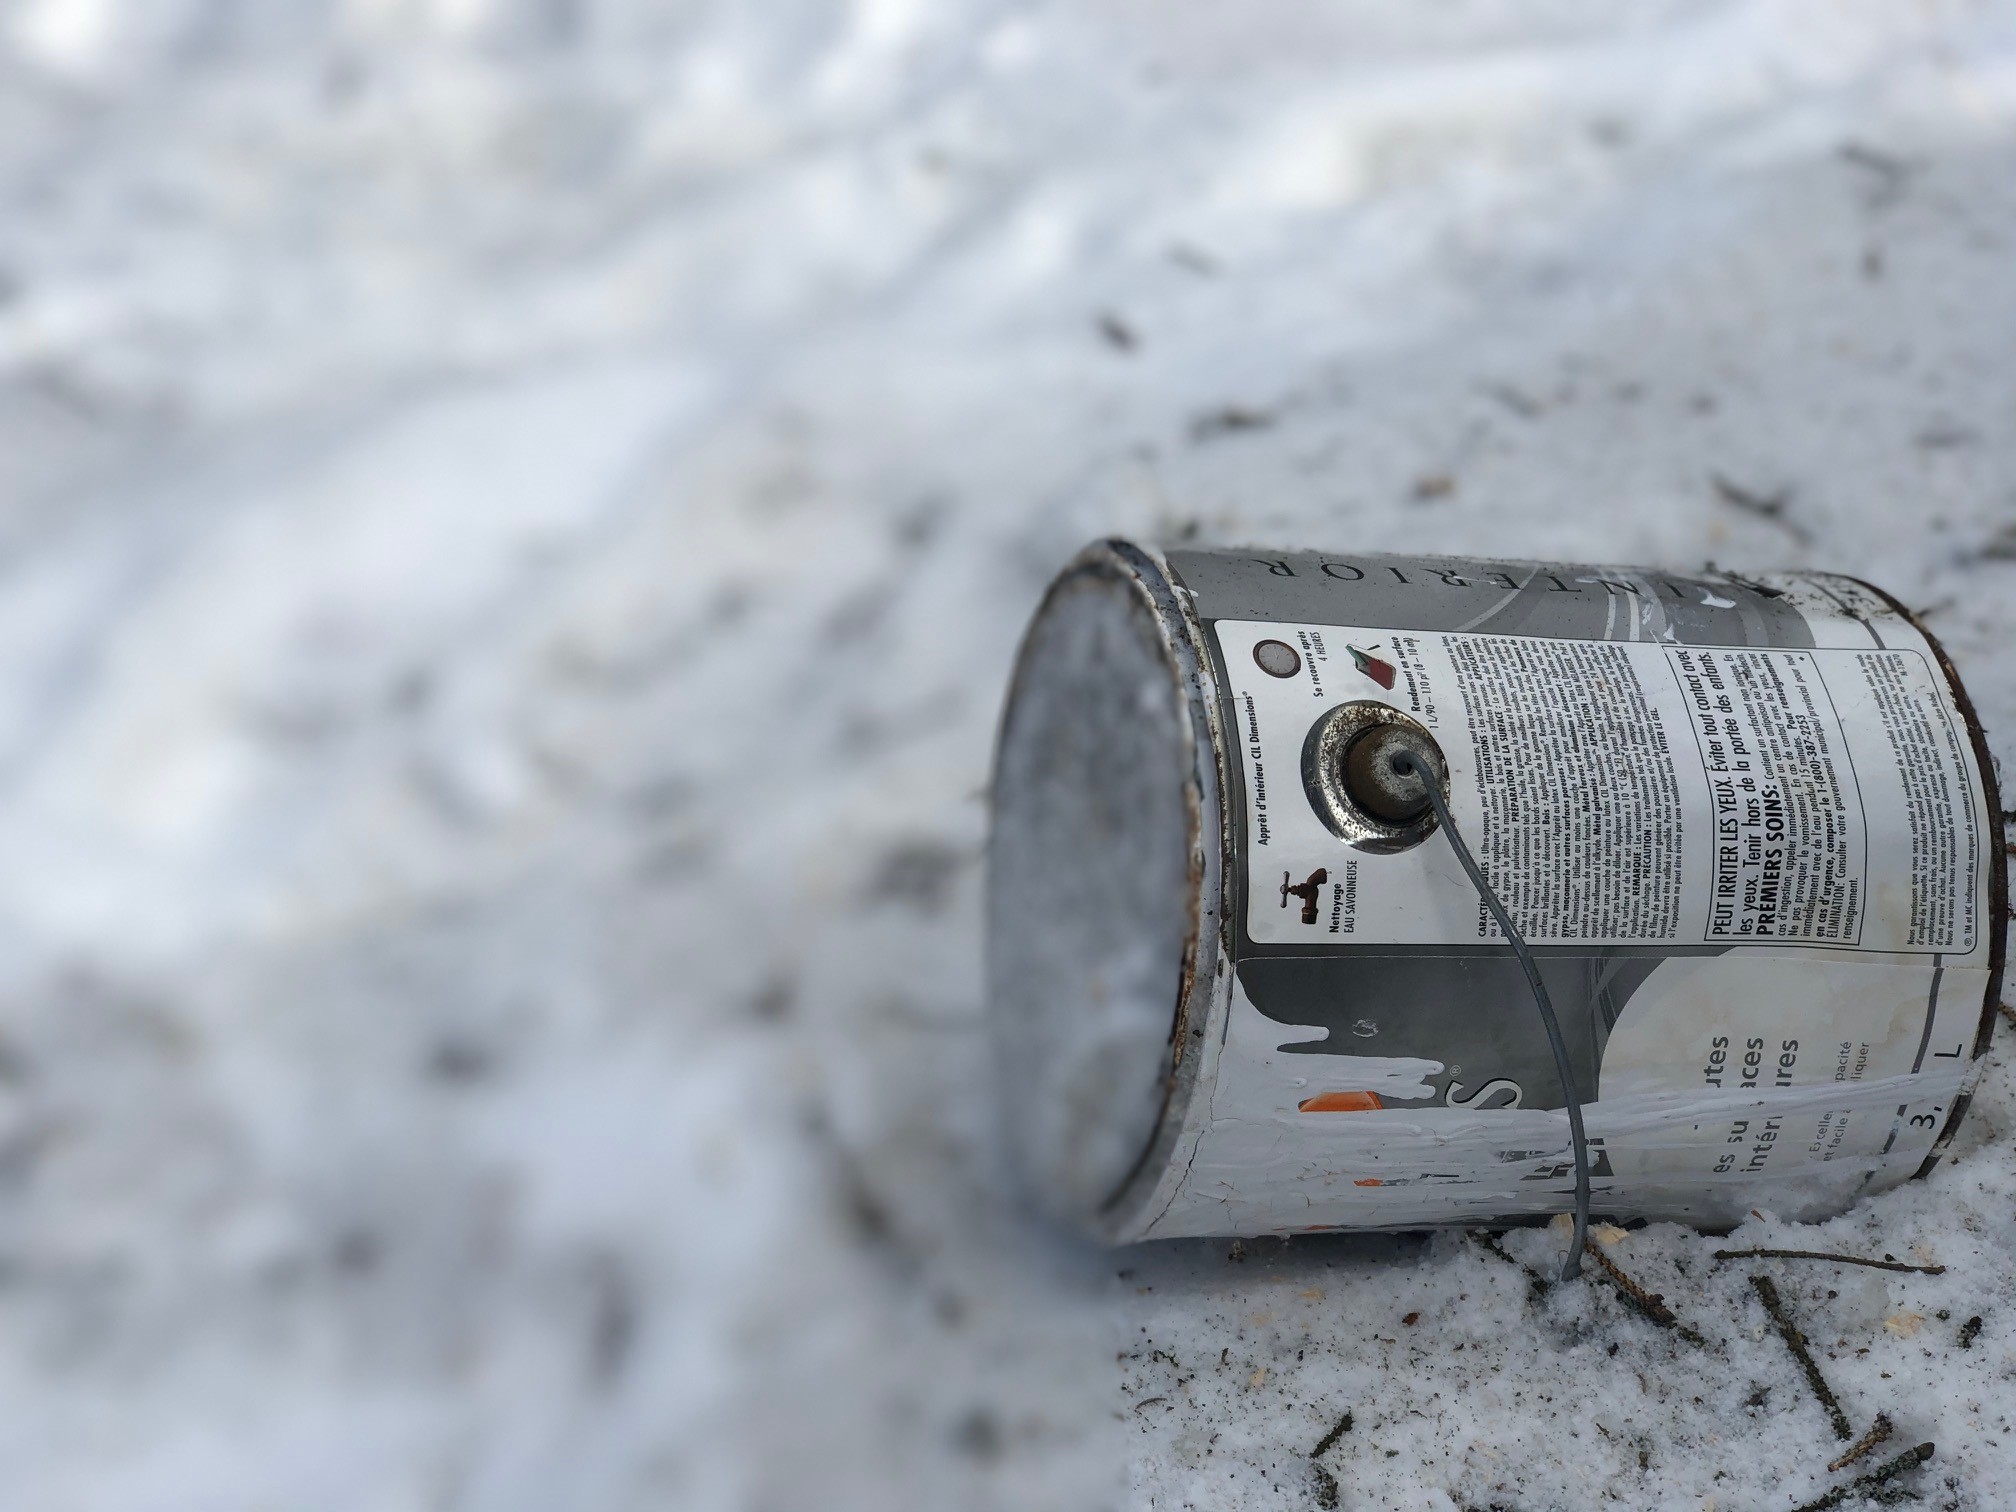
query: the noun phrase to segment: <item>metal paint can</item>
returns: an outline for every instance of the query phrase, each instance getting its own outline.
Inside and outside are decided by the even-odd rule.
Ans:
[[[1813,1219],[1931,1168],[1964,1115],[2000,997],[2006,903],[1993,769],[1969,700],[1943,650],[1900,603],[1859,580],[1812,572],[1737,574],[1303,551],[1155,550],[1113,539],[1089,547],[1053,583],[1021,647],[999,733],[988,866],[988,994],[1010,1146],[1027,1191],[1049,1212],[1107,1240],[1514,1221],[1568,1209],[1573,1181],[1562,1087],[1515,958],[1432,822],[1367,784],[1365,753],[1407,744],[1443,771],[1455,821],[1534,950],[1563,1024],[1588,1122],[1597,1213],[1725,1226],[1753,1208]]]

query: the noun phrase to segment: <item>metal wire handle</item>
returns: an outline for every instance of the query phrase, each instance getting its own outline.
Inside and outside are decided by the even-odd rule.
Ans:
[[[1528,979],[1562,1082],[1572,1142],[1575,1167],[1574,1228],[1571,1248],[1563,1263],[1560,1278],[1565,1281],[1578,1276],[1586,1244],[1591,1191],[1587,1143],[1580,1101],[1564,1040],[1551,1001],[1532,954],[1493,888],[1489,885],[1459,833],[1438,780],[1418,757],[1404,749],[1390,757],[1394,771],[1403,775],[1411,773],[1421,780],[1427,799],[1462,866],[1511,945]]]

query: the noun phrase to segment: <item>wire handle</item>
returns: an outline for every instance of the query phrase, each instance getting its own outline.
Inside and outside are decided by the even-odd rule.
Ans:
[[[1578,1276],[1586,1244],[1591,1192],[1587,1143],[1580,1101],[1564,1040],[1551,1001],[1532,954],[1495,891],[1491,888],[1459,833],[1438,780],[1415,754],[1401,749],[1391,757],[1392,769],[1402,775],[1414,774],[1421,780],[1428,800],[1461,865],[1511,945],[1528,979],[1562,1081],[1572,1142],[1575,1168],[1574,1230],[1572,1242],[1559,1277],[1565,1281]]]

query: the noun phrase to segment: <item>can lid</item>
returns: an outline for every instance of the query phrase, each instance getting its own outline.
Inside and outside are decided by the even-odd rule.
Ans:
[[[1004,713],[996,764],[988,869],[988,994],[1011,1151],[1030,1196],[1052,1215],[1086,1228],[1126,1184],[1156,1135],[1173,1078],[1173,1036],[1198,922],[1196,748],[1186,691],[1163,618],[1140,582],[1120,561],[1091,553],[1055,583],[1026,634]]]

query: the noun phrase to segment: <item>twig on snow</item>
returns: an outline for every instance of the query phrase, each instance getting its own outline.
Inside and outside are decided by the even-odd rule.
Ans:
[[[1324,1436],[1310,1453],[1308,1457],[1313,1460],[1318,1459],[1346,1433],[1353,1429],[1353,1413],[1347,1409],[1338,1421]]]
[[[1791,489],[1783,488],[1768,494],[1739,485],[1718,472],[1710,472],[1710,482],[1717,496],[1735,508],[1776,525],[1802,544],[1811,541],[1811,534],[1802,524],[1787,515],[1786,508],[1791,498]]]
[[[1522,1271],[1529,1279],[1531,1296],[1536,1299],[1545,1295],[1553,1284],[1550,1279],[1533,1270],[1503,1248],[1498,1235],[1488,1230],[1471,1230],[1468,1235],[1484,1249],[1505,1263]]]
[[[1827,1467],[1830,1472],[1835,1472],[1860,1459],[1891,1436],[1893,1426],[1887,1414],[1879,1413],[1868,1431],[1847,1450]]]
[[[1942,1265],[1917,1265],[1900,1262],[1888,1257],[1881,1259],[1807,1250],[1771,1248],[1756,1248],[1739,1250],[1716,1250],[1713,1257],[1718,1260],[1741,1258],[1780,1258],[1820,1260],[1857,1265],[1891,1271],[1941,1275],[1947,1269]]]
[[[1625,1273],[1592,1241],[1585,1241],[1586,1250],[1630,1304],[1653,1322],[1676,1333],[1693,1344],[1705,1347],[1706,1341],[1698,1332],[1682,1323],[1666,1305],[1662,1294],[1648,1292]]]
[[[1935,1451],[1934,1443],[1924,1442],[1887,1461],[1873,1471],[1795,1508],[1791,1512],[1825,1512],[1850,1498],[1871,1490],[1931,1458]]]
[[[1854,1438],[1852,1427],[1838,1400],[1826,1382],[1808,1348],[1806,1339],[1786,1311],[1774,1284],[1768,1276],[1752,1275],[1750,1280],[1782,1336],[1800,1364],[1812,1390],[1829,1415],[1837,1437],[1845,1441]]]

